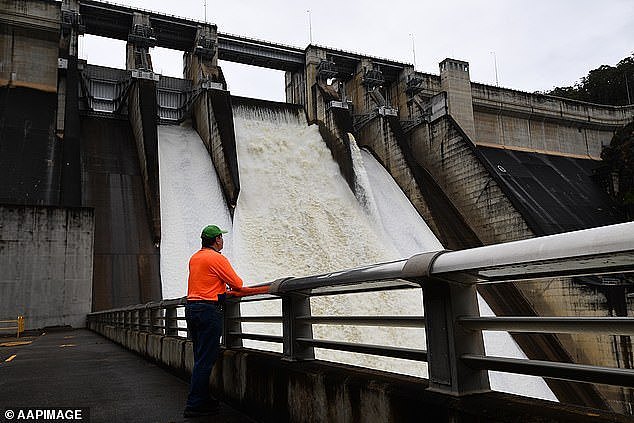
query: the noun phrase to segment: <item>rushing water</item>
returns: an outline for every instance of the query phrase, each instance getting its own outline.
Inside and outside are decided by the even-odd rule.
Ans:
[[[356,197],[347,185],[315,125],[307,126],[303,110],[291,107],[271,108],[240,104],[234,107],[234,122],[241,188],[232,225],[216,175],[201,140],[191,128],[159,127],[162,228],[161,266],[164,298],[182,296],[185,292],[188,257],[199,248],[199,231],[205,224],[214,223],[232,230],[226,235],[225,252],[248,285],[273,280],[280,277],[311,275],[407,257],[420,252],[438,250],[443,248],[389,174],[367,151],[359,150],[354,139],[350,139],[356,178]],[[313,315],[421,315],[423,310],[420,289],[394,293],[384,292],[313,298],[311,304]],[[315,338],[424,349],[426,342],[423,329],[400,329],[315,325],[313,329]],[[318,358],[427,377],[426,364],[341,352],[317,350]],[[555,399],[541,379],[490,372],[492,389],[549,399]],[[506,333],[485,333],[485,346],[489,355],[522,356],[521,351]],[[243,314],[280,314],[280,301],[243,305]],[[281,334],[280,324],[243,324],[244,332]],[[260,348],[281,351],[280,345],[251,341],[244,344]],[[479,298],[481,313],[492,315],[483,299]]]
[[[223,228],[231,228],[231,220],[217,175],[205,147],[196,131],[190,127],[178,126],[158,126],[159,141],[159,170],[161,222],[161,274],[163,298],[178,298],[186,295],[187,287],[188,259],[191,255],[200,248],[200,235],[202,228],[210,223],[214,223]],[[226,251],[231,251],[231,240],[229,238],[225,244]]]

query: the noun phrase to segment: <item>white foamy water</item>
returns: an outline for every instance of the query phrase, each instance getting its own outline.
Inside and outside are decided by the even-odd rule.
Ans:
[[[281,277],[310,275],[346,269],[361,265],[389,261],[400,257],[398,250],[384,236],[382,227],[369,218],[352,193],[319,133],[317,125],[307,126],[303,112],[277,112],[238,106],[233,108],[241,189],[234,216],[235,260],[237,271],[251,282],[269,281]],[[398,312],[411,315],[420,314],[422,303],[419,291],[396,294],[381,292],[333,297],[312,298],[311,302],[313,315],[389,315]],[[336,326],[314,325],[315,338],[388,345],[399,345],[424,349],[425,341],[421,331],[381,329],[355,326]],[[422,376],[426,375],[425,364],[363,356],[363,365]],[[343,362],[360,363],[357,354],[316,350],[316,357]],[[279,304],[267,308],[254,304],[244,310],[248,314],[279,313]],[[262,330],[262,325],[245,325],[245,330]],[[270,328],[279,334],[279,326]]]
[[[193,128],[186,126],[158,126],[161,215],[161,273],[163,298],[177,298],[186,295],[189,257],[200,248],[200,234],[203,227],[210,224],[215,224],[223,228],[231,229],[231,220],[218,178],[208,153],[200,137]],[[231,248],[231,234],[226,234],[223,254],[230,256]]]
[[[356,201],[320,135],[317,126],[307,126],[303,113],[289,112],[272,113],[238,107],[233,110],[241,188],[234,217],[236,264],[247,279],[260,281],[289,276],[303,276],[392,259],[398,256],[392,245],[383,245],[374,227]]]
[[[418,253],[443,250],[444,248],[395,181],[387,171],[374,157],[371,153],[365,150],[361,150],[359,159],[363,162],[354,166],[364,168],[367,175],[369,184],[364,191],[372,193],[371,197],[376,203],[369,208],[378,211],[378,218],[385,232],[398,250],[401,257],[406,258]],[[351,146],[358,148],[352,139]]]

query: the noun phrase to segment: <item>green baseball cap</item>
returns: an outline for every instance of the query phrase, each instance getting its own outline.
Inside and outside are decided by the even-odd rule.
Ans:
[[[221,230],[218,226],[214,225],[207,225],[202,231],[201,238],[213,238],[218,237],[216,236],[229,232],[227,231]]]

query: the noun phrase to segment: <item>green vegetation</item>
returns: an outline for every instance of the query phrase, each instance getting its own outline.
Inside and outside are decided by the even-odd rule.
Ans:
[[[599,104],[619,106],[634,104],[634,54],[624,59],[615,66],[604,65],[591,71],[576,84],[571,87],[557,87],[544,94]],[[634,220],[634,121],[615,131],[609,146],[604,147],[601,154],[603,165],[598,171],[598,179],[622,211],[625,219]]]
[[[550,91],[543,93],[545,94],[594,103],[600,104],[620,106],[631,104],[634,102],[634,53],[633,55],[622,60],[615,66],[603,65],[596,69],[590,71],[588,76],[581,78],[580,82],[571,87],[557,87]]]
[[[616,131],[609,146],[604,147],[601,156],[605,166],[609,170],[612,182],[609,190],[611,195],[623,210],[628,221],[634,219],[634,121]]]

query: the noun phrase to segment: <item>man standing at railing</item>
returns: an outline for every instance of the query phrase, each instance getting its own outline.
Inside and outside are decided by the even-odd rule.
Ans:
[[[243,291],[243,281],[235,272],[227,258],[220,253],[223,247],[223,234],[227,232],[214,225],[209,225],[204,228],[201,235],[202,248],[191,257],[189,263],[189,271],[187,301],[185,312],[188,330],[193,343],[194,361],[189,395],[183,417],[193,417],[214,414],[218,408],[218,401],[210,396],[209,387],[209,382],[211,371],[220,351],[220,340],[223,324],[223,309],[227,286],[236,291]]]

